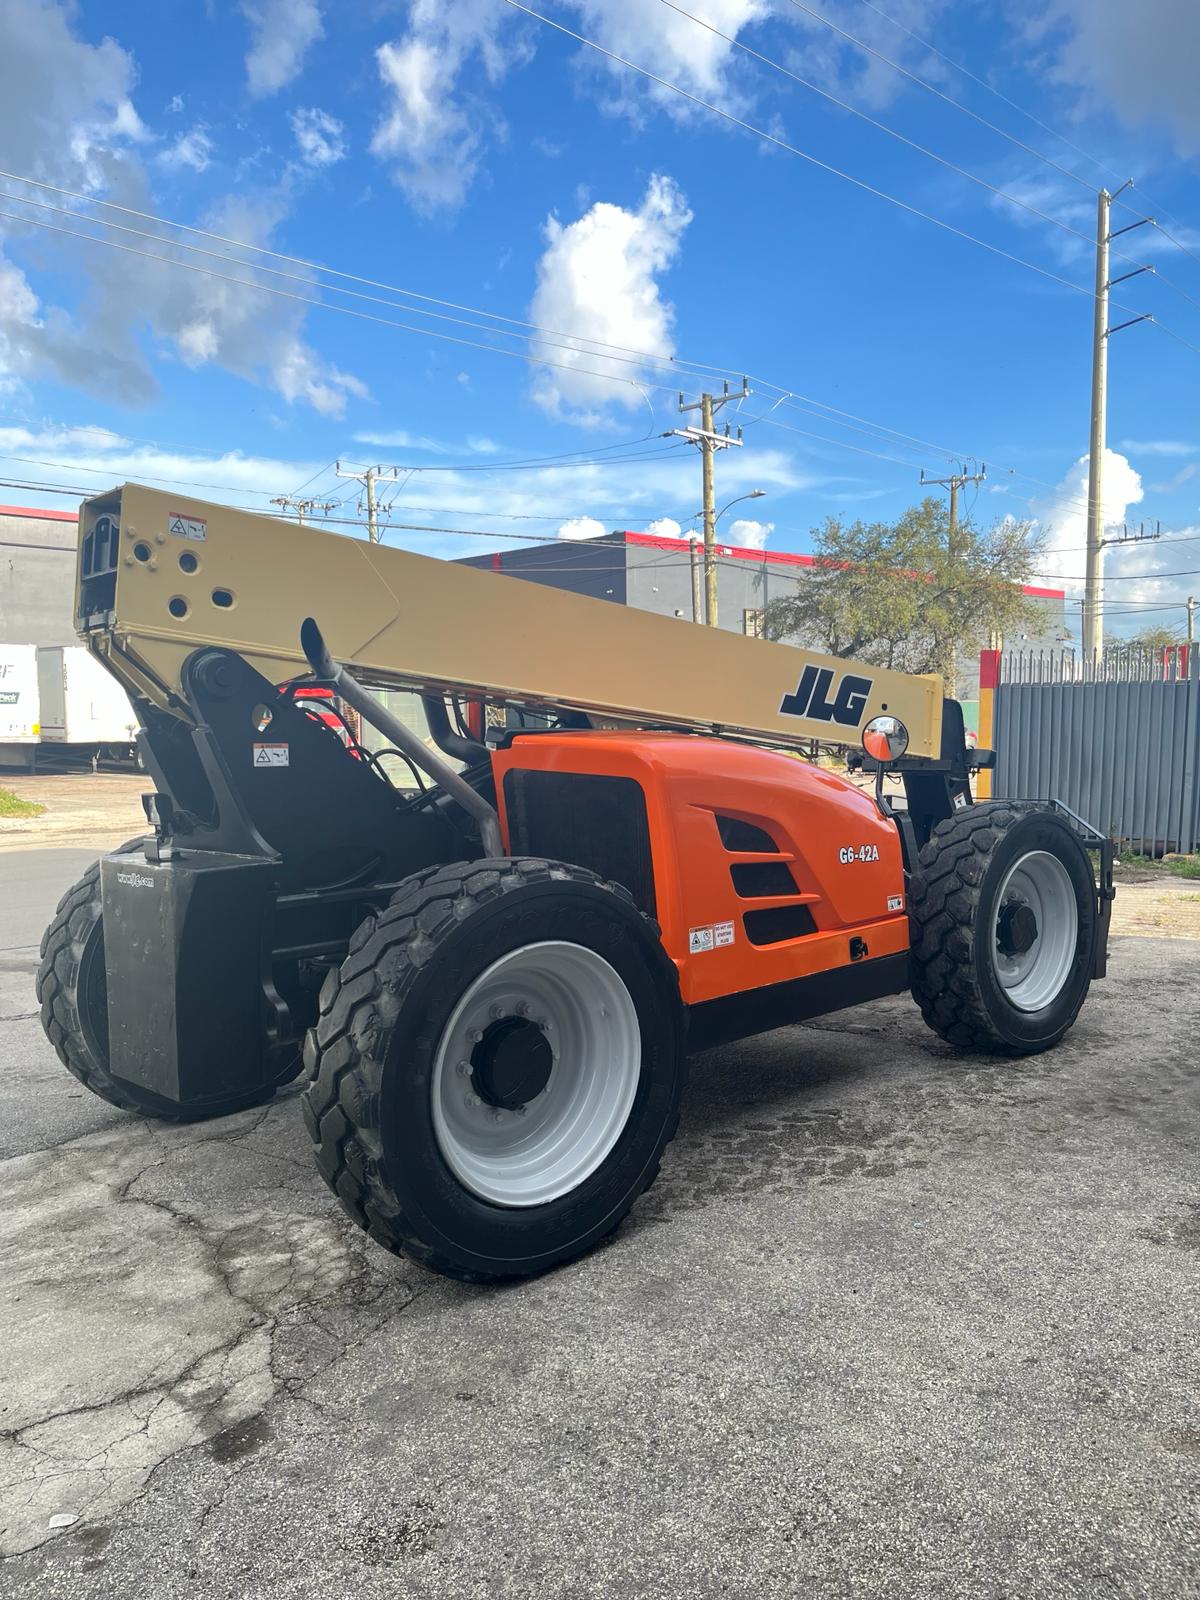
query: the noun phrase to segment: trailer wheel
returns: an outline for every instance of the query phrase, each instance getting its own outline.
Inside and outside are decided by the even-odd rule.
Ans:
[[[652,925],[624,890],[574,866],[528,858],[458,863],[419,874],[355,934],[347,959],[322,991],[320,1017],[304,1053],[312,1076],[304,1111],[321,1172],[349,1215],[379,1243],[450,1277],[476,1283],[537,1274],[585,1252],[614,1231],[658,1171],[661,1155],[676,1128],[686,1068],[677,977]]]
[[[263,1091],[189,1112],[142,1088],[113,1077],[108,1068],[108,1024],[99,862],[94,863],[60,901],[54,917],[43,936],[36,985],[43,1027],[61,1062],[76,1079],[97,1096],[121,1109],[165,1120],[195,1120],[224,1115],[269,1098]],[[143,847],[142,837],[123,843],[113,854],[129,854]]]
[[[996,803],[967,808],[937,825],[919,857],[910,892],[912,992],[927,1023],[948,1042],[969,1049],[1016,1055],[1033,1054],[1057,1044],[1074,1022],[1090,986],[1096,930],[1096,891],[1090,861],[1076,834],[1060,816],[1044,808]]]

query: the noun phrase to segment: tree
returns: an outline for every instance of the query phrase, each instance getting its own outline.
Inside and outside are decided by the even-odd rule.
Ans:
[[[942,501],[928,497],[893,523],[846,523],[833,517],[814,533],[816,564],[797,580],[795,592],[770,601],[764,611],[764,636],[804,644],[824,652],[914,673],[940,672],[951,685],[958,651],[975,648],[990,635],[1016,631],[1032,622],[1035,609],[1021,589],[1031,576],[1038,551],[1029,524],[1004,519],[982,532],[968,520],[958,525],[953,558],[949,552],[949,511]]]
[[[1165,650],[1183,643],[1180,631],[1167,626],[1147,626],[1125,642],[1127,645],[1149,651]]]

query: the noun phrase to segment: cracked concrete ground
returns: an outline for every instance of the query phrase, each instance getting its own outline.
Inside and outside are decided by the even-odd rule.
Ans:
[[[1184,940],[1116,939],[1111,973],[1060,1050],[1018,1066],[954,1055],[927,1032],[907,999],[884,1002],[697,1058],[683,1123],[659,1182],[611,1246],[538,1282],[496,1291],[457,1287],[383,1254],[344,1220],[314,1175],[293,1092],[264,1109],[193,1128],[142,1123],[90,1097],[60,1069],[31,1014],[35,941],[57,895],[90,859],[84,850],[28,850],[0,861],[0,1056],[6,1091],[0,1152],[0,1596],[80,1600],[304,1600],[310,1596],[635,1596],[1142,1597],[1200,1597],[1200,1090],[1200,945]]]

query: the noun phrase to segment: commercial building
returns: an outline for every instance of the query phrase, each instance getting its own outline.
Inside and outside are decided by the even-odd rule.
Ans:
[[[73,615],[75,562],[78,518],[76,512],[0,506],[0,645],[77,645]]]

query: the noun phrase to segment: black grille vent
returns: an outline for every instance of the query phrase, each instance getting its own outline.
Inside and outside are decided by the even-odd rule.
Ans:
[[[806,935],[816,931],[816,924],[806,904],[796,904],[749,911],[743,915],[743,922],[747,938],[756,946],[770,945]]]
[[[513,854],[541,856],[581,866],[627,887],[642,912],[655,915],[653,866],[644,790],[631,778],[511,769],[505,776],[504,791]]]
[[[760,898],[784,895],[793,895],[798,892],[796,883],[788,866],[781,862],[765,862],[761,863],[734,863],[730,869],[735,892],[742,898]]]
[[[767,832],[754,824],[724,814],[716,814],[716,820],[721,841],[725,849],[731,852],[764,853],[779,853],[779,847]]]

